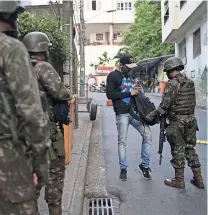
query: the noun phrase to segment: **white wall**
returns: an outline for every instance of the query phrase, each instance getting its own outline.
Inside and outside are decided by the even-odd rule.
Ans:
[[[132,2],[132,10],[125,10],[108,13],[105,11],[112,10],[116,10],[117,8],[117,2],[121,2],[120,1],[112,0],[97,0],[98,3],[97,10],[92,10],[91,2],[93,1],[89,0],[84,0],[84,8],[85,6],[84,12],[84,16],[86,23],[131,23],[135,20],[134,19],[133,7],[135,0],[123,0],[123,2]]]
[[[185,5],[181,8],[179,15],[179,28],[187,19],[187,18],[191,16],[191,15],[196,9],[204,0],[188,0]],[[180,5],[179,3],[178,6]]]
[[[201,18],[195,21],[196,22],[192,24],[192,26],[186,34],[186,51],[187,63],[185,67],[185,71],[188,76],[191,77],[191,71],[195,70],[195,78],[191,78],[194,80],[200,77],[206,65],[208,66],[207,59],[207,39],[208,41],[207,34],[207,15],[205,14],[203,14]],[[193,57],[193,32],[195,32],[200,26],[201,36],[201,54],[198,56],[194,58]],[[176,44],[176,54],[178,57],[178,44]],[[181,39],[177,42],[179,43],[185,38],[179,38]]]
[[[205,2],[205,0],[188,0],[181,9],[180,6],[180,0],[169,0],[169,17],[168,21],[164,24],[164,4],[165,0],[162,0],[161,3],[161,10],[162,30],[162,40],[163,42],[166,41],[169,35],[174,33],[174,31],[182,27],[182,26],[185,22],[196,10],[201,4],[203,2]]]
[[[164,17],[165,9],[164,4],[165,0],[162,0],[161,3],[161,13],[162,29],[162,41],[164,42],[169,35],[173,30],[178,28],[178,23],[179,9],[180,8],[176,7],[178,0],[176,1],[171,1],[169,0],[169,17],[166,23],[164,25]]]
[[[105,51],[108,52],[108,57],[112,58],[116,55],[118,51],[121,47],[122,46],[115,46],[102,45],[98,46],[86,46],[85,49],[85,66],[86,64],[85,71],[86,75],[87,75],[94,72],[94,69],[91,67],[90,66],[91,63],[96,64],[99,62],[98,57],[100,57]],[[107,66],[113,66],[114,68],[116,60],[112,60]]]

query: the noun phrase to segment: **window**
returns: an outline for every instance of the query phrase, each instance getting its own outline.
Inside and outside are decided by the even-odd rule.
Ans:
[[[119,1],[117,4],[117,10],[132,10],[132,3],[128,1]]]
[[[103,41],[103,34],[96,34],[96,41]]]
[[[166,24],[166,23],[169,18],[169,4],[168,0],[166,0],[164,4],[164,24]]]
[[[184,64],[184,66],[187,62],[186,53],[186,37],[184,40],[181,40],[183,41],[178,44],[179,56],[179,57],[182,61]]]
[[[118,33],[114,33],[114,40],[117,40],[118,38]]]
[[[125,10],[132,10],[132,7],[131,2],[125,2]]]
[[[96,11],[100,11],[101,9],[102,4],[101,0],[87,0],[89,1],[88,4],[88,9],[91,10]]]
[[[193,58],[194,58],[201,54],[201,37],[200,28],[198,28],[193,34]]]
[[[192,71],[191,72],[191,78],[195,78],[195,70],[194,70]]]
[[[180,10],[185,4],[186,2],[187,4],[187,0],[185,1],[180,1]]]
[[[92,10],[96,10],[96,0],[93,0],[92,3]]]

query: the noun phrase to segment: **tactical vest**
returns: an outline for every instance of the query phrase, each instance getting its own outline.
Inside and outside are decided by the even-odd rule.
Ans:
[[[195,110],[196,101],[195,90],[194,82],[191,80],[185,77],[181,78],[182,77],[179,77],[175,79],[178,83],[178,94],[175,102],[169,110],[168,112],[171,114],[172,113],[176,114],[177,115],[187,115],[194,114]]]

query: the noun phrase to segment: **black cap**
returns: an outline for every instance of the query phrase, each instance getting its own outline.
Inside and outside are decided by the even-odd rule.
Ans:
[[[138,66],[136,65],[138,64],[134,63],[134,58],[131,56],[127,54],[123,54],[120,58],[120,63],[123,65],[125,65],[129,68],[134,68]]]

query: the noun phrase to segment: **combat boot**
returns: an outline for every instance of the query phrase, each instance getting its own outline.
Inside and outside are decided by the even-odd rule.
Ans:
[[[204,189],[205,188],[204,185],[203,180],[201,174],[201,168],[193,168],[192,166],[191,170],[192,168],[193,176],[193,180],[192,178],[190,182],[198,188],[200,189]]]
[[[62,215],[62,210],[61,205],[56,205],[58,206],[49,206],[49,215]]]
[[[167,179],[164,181],[165,185],[172,187],[183,189],[185,188],[184,177],[184,168],[179,168],[181,169],[175,168],[175,178],[171,179]]]

